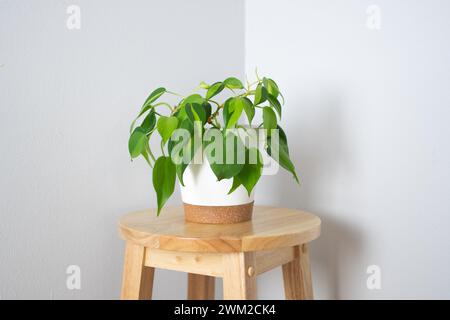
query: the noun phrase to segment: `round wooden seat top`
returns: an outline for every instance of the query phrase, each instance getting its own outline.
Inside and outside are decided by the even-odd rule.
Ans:
[[[255,206],[252,220],[247,222],[221,225],[211,224],[200,224],[185,222],[183,207],[168,207],[163,209],[160,216],[156,217],[156,210],[148,210],[127,214],[119,220],[119,232],[123,239],[147,247],[174,251],[193,252],[241,252],[267,250],[298,245],[312,241],[320,235],[320,229],[321,221],[317,216],[300,210],[265,206]]]

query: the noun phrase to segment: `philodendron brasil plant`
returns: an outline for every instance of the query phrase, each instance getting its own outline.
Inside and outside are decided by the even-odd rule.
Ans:
[[[153,169],[153,185],[157,196],[158,214],[174,190],[176,179],[184,186],[183,175],[189,163],[193,162],[196,154],[205,155],[218,181],[225,179],[233,179],[230,194],[242,185],[250,194],[261,176],[263,167],[261,152],[265,152],[292,174],[295,180],[299,182],[293,163],[290,159],[286,135],[278,123],[281,118],[283,97],[273,79],[256,76],[256,81],[244,84],[234,76],[212,84],[201,82],[196,91],[202,93],[194,93],[185,97],[167,90],[162,87],[155,89],[146,99],[130,129],[129,150],[132,159],[141,155]],[[264,133],[264,144],[250,144],[238,131],[245,133],[250,130]],[[150,147],[149,140],[156,134],[160,137],[161,154],[157,159]],[[168,95],[180,97],[179,103],[173,104],[163,101],[163,97]],[[253,121],[257,111],[262,111],[262,122],[255,125]],[[227,93],[225,101],[218,101],[217,96],[222,92]],[[244,155],[240,157],[238,150],[243,150]],[[182,139],[176,131],[183,131]],[[143,119],[138,127],[136,123],[139,119]],[[207,153],[208,146],[215,144]],[[246,124],[240,122],[246,117]],[[200,147],[204,152],[197,152]]]

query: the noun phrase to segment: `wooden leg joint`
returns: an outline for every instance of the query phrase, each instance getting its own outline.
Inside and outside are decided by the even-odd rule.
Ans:
[[[223,277],[224,299],[256,299],[256,277],[260,274],[281,265],[282,266],[284,286],[286,299],[312,299],[313,295],[308,244],[265,251],[253,252],[207,253],[178,252],[147,248],[130,242],[126,246],[121,299],[151,299],[154,273],[154,268],[162,268],[171,270],[188,272],[188,299],[199,300],[214,299],[215,283],[215,277]]]

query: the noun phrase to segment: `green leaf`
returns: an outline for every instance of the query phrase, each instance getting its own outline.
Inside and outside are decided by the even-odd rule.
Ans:
[[[223,147],[222,160],[215,154],[210,153],[206,153],[211,168],[214,173],[219,181],[223,179],[228,179],[237,175],[242,169],[244,165],[246,159],[242,159],[244,161],[240,161],[238,154],[239,150],[244,150],[244,146],[239,138],[232,133],[230,132],[224,136],[222,143],[223,143]],[[212,130],[219,130],[217,129],[209,129]],[[210,143],[216,143],[215,141]],[[217,147],[221,147],[218,144]]]
[[[225,127],[227,126],[230,116],[231,118],[232,113],[231,106],[231,102],[233,101],[234,97],[230,97],[232,98],[229,98],[225,101],[223,109],[223,119]]]
[[[271,134],[271,130],[277,128],[277,120],[275,112],[269,107],[264,107],[263,110],[263,125],[264,129],[268,129],[267,134],[269,137]]]
[[[148,114],[144,119],[140,127],[144,130],[146,134],[150,133],[154,128],[156,124],[156,116],[154,110],[151,110]]]
[[[276,98],[278,97],[279,93],[279,89],[277,84],[273,80],[268,78],[264,78],[263,81],[263,83],[267,90],[269,94],[270,94]]]
[[[211,86],[209,85],[203,81],[201,81],[201,83],[199,85],[200,88],[205,89],[207,89]]]
[[[197,104],[202,105],[205,101],[205,100],[201,95],[197,94],[192,94],[182,100],[177,111],[175,112],[174,116],[178,119],[180,123],[184,120],[188,118],[188,116],[186,110],[186,105],[189,104]]]
[[[288,144],[287,139],[287,137],[283,129],[278,124],[277,128],[279,133],[280,145],[281,146],[285,149],[288,154],[289,154]]]
[[[230,89],[243,89],[244,87],[241,81],[238,79],[234,77],[230,77],[223,81],[225,87],[226,87]]]
[[[231,188],[228,193],[229,194],[230,194],[235,191],[238,187],[242,185],[241,181],[240,181],[238,176],[234,176],[233,179],[233,183]]]
[[[142,152],[141,154],[149,165],[150,167],[152,166],[150,160],[149,155],[147,150],[149,149],[145,148]],[[147,145],[148,147],[148,144]]]
[[[202,105],[195,103],[190,103],[186,105],[186,112],[187,114],[189,119],[193,122],[197,121],[201,121],[203,124],[207,121],[206,115],[206,111]]]
[[[280,103],[277,98],[269,93],[268,96],[268,100],[272,108],[273,107],[275,109],[278,114],[278,115],[281,120],[281,108],[282,108]]]
[[[234,97],[230,102],[230,104],[227,111],[231,112],[228,119],[226,126],[227,129],[233,128],[236,124],[240,117],[244,108],[244,101],[243,99],[239,97]]]
[[[186,105],[190,103],[196,103],[201,105],[205,100],[200,94],[193,94],[183,99],[180,105],[180,107],[184,107]]]
[[[146,132],[140,127],[136,127],[132,133],[129,139],[128,145],[129,151],[131,158],[135,158],[140,155],[144,150],[145,152],[145,145],[148,144],[148,137],[146,136]]]
[[[205,101],[202,105],[202,106],[205,111],[206,118],[205,116],[206,121],[211,115],[212,113],[212,107],[210,103]]]
[[[184,172],[188,165],[191,161],[195,153],[199,146],[195,146],[193,141],[194,139],[194,127],[192,123],[189,119],[185,119],[178,128],[187,130],[190,134],[189,140],[186,141],[185,140],[179,155],[176,155],[182,160],[180,164],[177,158],[172,162],[176,163],[176,172],[179,179],[180,183],[184,186],[183,176]],[[174,146],[175,142],[171,139],[169,139],[168,146],[168,151],[170,156],[172,156],[172,150]],[[191,152],[187,154],[183,154],[185,149]]]
[[[257,148],[252,148],[247,150],[246,155],[246,162],[244,166],[237,176],[233,177],[233,183],[232,187],[229,192],[229,194],[236,190],[242,184],[246,189],[249,196],[262,175],[263,164],[261,155]],[[256,157],[256,163],[250,163],[250,152],[255,152],[257,156]]]
[[[179,123],[180,123],[186,119],[188,119],[188,116],[186,112],[186,108],[183,104],[183,106],[180,106],[174,114],[174,116],[178,119]]]
[[[152,175],[153,185],[157,195],[157,204],[158,208],[157,215],[159,216],[160,212],[162,208],[174,191],[175,182],[176,178],[176,169],[170,157],[160,156],[156,161],[153,170],[153,177]]]
[[[283,130],[279,125],[278,127],[279,133],[279,137],[278,142],[270,137],[267,138],[267,143],[266,150],[269,155],[274,159],[285,169],[291,173],[296,181],[300,184],[299,179],[296,173],[295,167],[291,160],[290,161],[288,145],[286,135]],[[278,159],[275,157],[278,153]]]
[[[255,95],[254,104],[255,106],[260,104],[266,101],[267,99],[267,90],[260,82],[257,87],[255,91]]]
[[[217,82],[213,84],[212,84],[207,91],[206,95],[206,99],[208,100],[210,99],[221,92],[224,89],[225,85],[221,82]]]
[[[244,110],[247,116],[249,124],[251,125],[253,119],[255,114],[255,108],[252,103],[251,100],[246,97],[244,97],[243,99],[242,97],[244,104]]]
[[[130,133],[132,132],[136,121],[140,117],[147,111],[153,107],[151,103],[158,99],[160,96],[166,92],[166,89],[162,87],[155,89],[148,97],[141,108],[141,109],[137,117],[135,118],[130,127]]]
[[[144,103],[143,106],[143,108],[148,105],[152,103],[157,100],[160,96],[166,92],[166,89],[162,87],[155,89],[148,97]]]
[[[173,116],[169,117],[161,116],[158,120],[157,125],[157,129],[161,136],[164,144],[168,139],[169,139],[173,132],[177,127],[178,125],[178,121],[177,117]]]

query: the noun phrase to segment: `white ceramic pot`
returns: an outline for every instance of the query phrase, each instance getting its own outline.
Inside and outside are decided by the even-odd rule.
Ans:
[[[206,206],[229,206],[245,204],[253,202],[253,190],[249,197],[247,190],[242,185],[229,195],[228,193],[232,186],[233,179],[226,179],[218,181],[205,156],[203,164],[189,164],[185,171],[183,178],[185,186],[180,185],[182,201],[188,204]]]
[[[205,156],[201,164],[189,164],[184,173],[183,178],[185,186],[180,186],[182,200],[184,204],[186,220],[199,223],[235,223],[250,220],[253,209],[254,191],[249,196],[247,191],[242,185],[229,195],[228,193],[232,186],[233,179],[226,179],[218,181]]]

